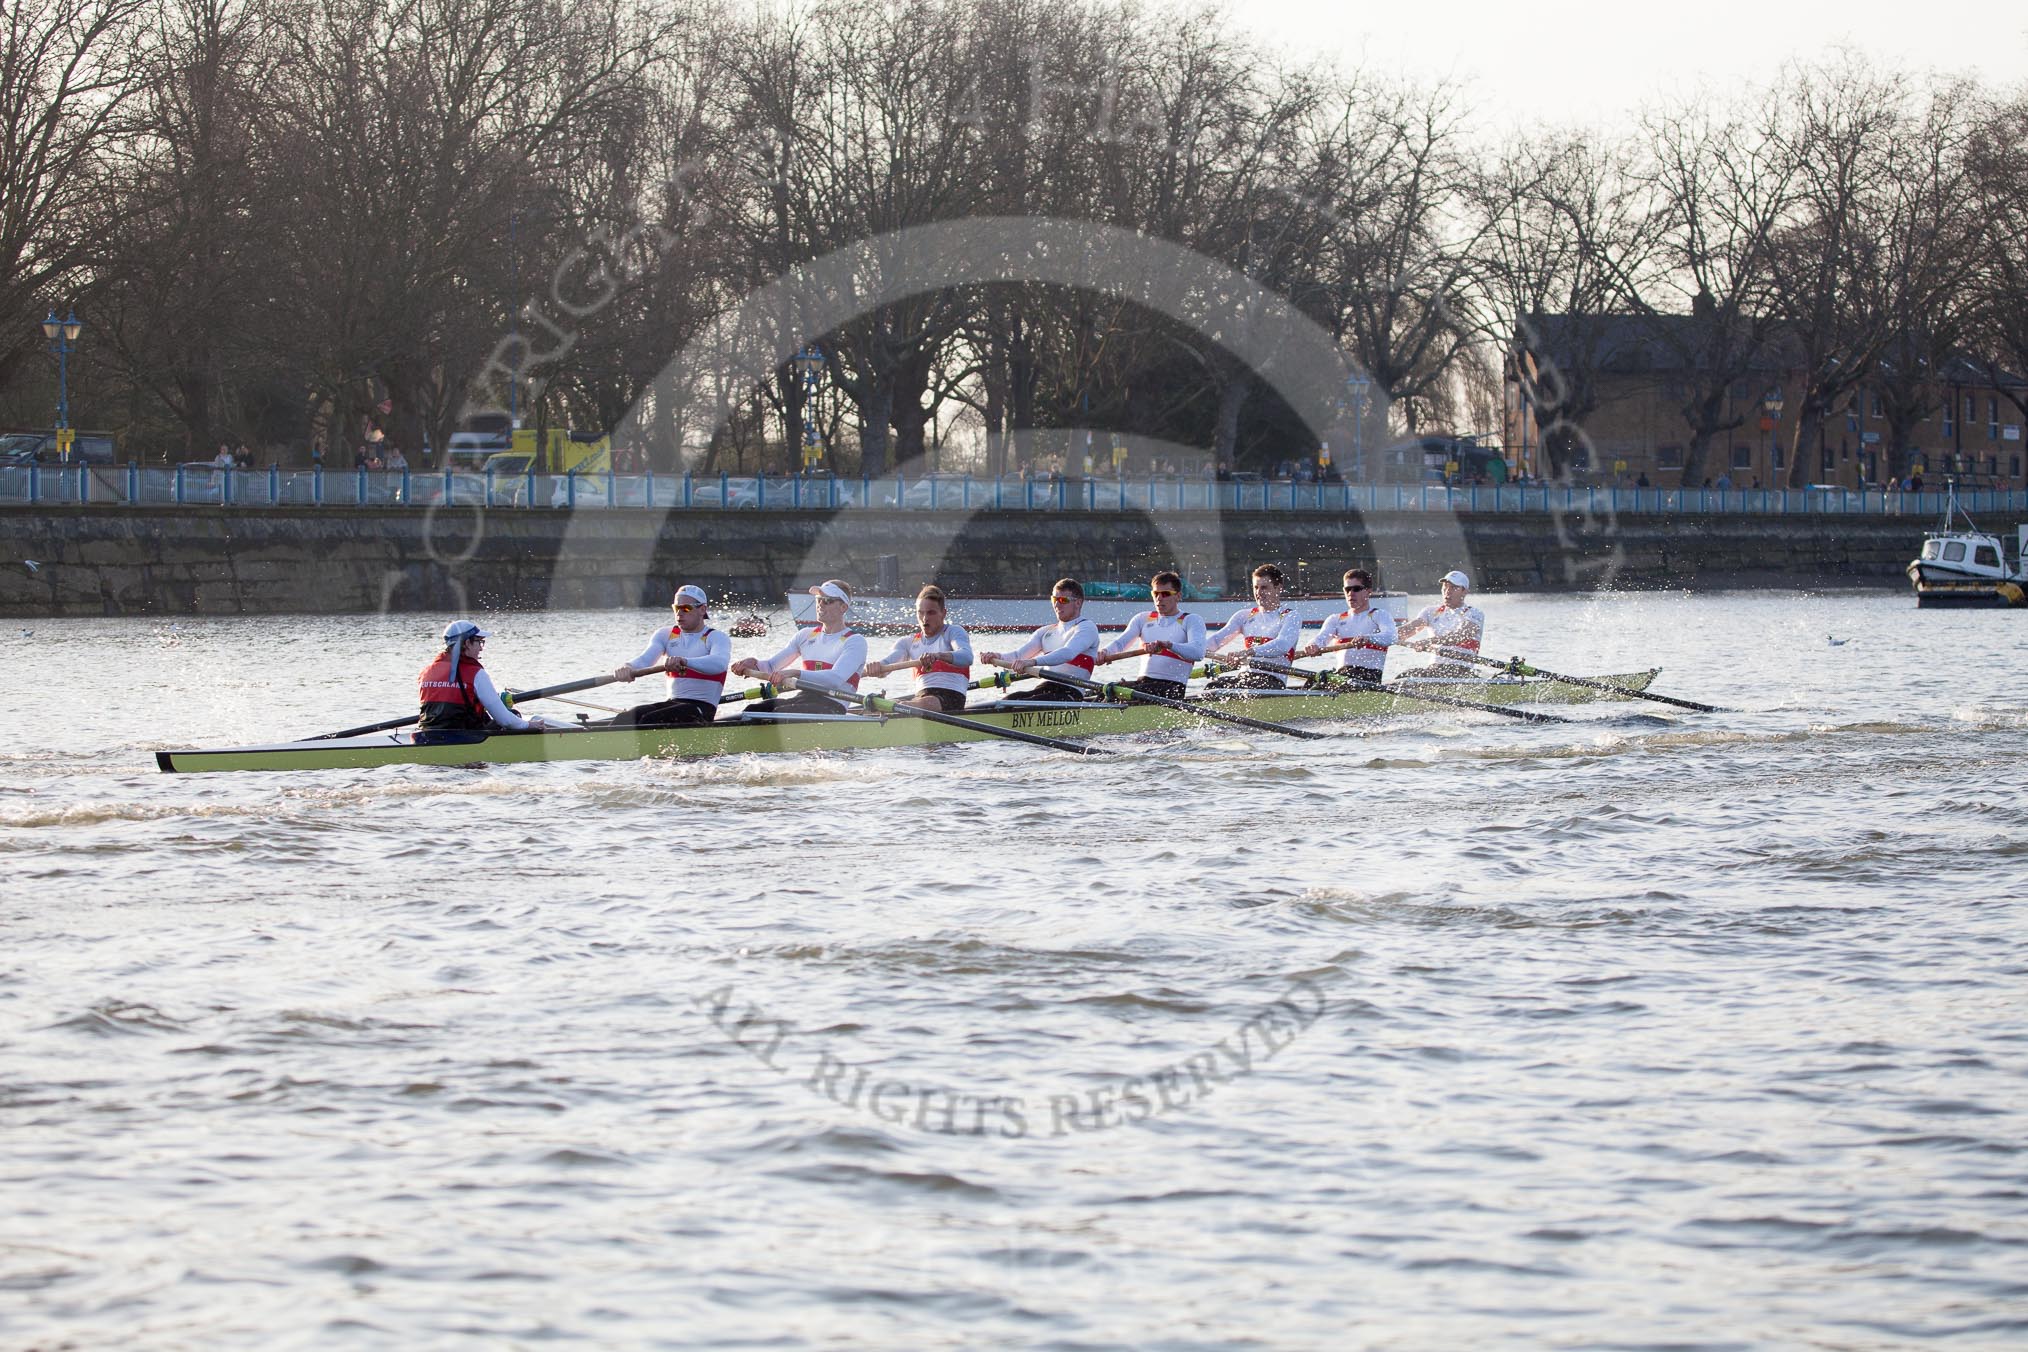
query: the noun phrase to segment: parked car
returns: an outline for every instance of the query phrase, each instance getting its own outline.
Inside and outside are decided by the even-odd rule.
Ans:
[[[24,466],[31,463],[50,465],[65,463],[57,450],[57,434],[54,430],[43,429],[13,432],[0,435],[0,464]],[[115,463],[115,439],[111,433],[78,431],[67,463],[106,466]]]
[[[892,507],[897,505],[914,509],[928,509],[934,504],[939,509],[960,507],[964,500],[964,485],[968,476],[952,474],[933,474],[906,481],[899,502],[891,488],[882,497],[883,504]],[[877,487],[881,480],[874,480]]]
[[[482,475],[465,472],[453,472],[449,477],[449,501],[458,506],[476,506],[485,504],[486,480]],[[446,502],[446,476],[440,472],[412,475],[410,490],[412,506]]]
[[[722,489],[720,479],[696,479],[691,486],[690,502],[692,506],[737,509],[753,509],[759,506],[759,495],[752,478],[733,478],[725,481]]]
[[[834,504],[841,507],[862,505],[866,494],[866,481],[821,474],[789,476],[769,476],[766,480],[766,504],[770,507],[791,507],[799,504],[806,508],[825,509]],[[893,497],[890,482],[888,496]]]

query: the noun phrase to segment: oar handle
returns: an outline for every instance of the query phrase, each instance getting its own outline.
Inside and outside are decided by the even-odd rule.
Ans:
[[[621,678],[608,674],[522,691],[511,691],[503,693],[503,700],[510,708],[519,702],[568,694],[616,683]],[[655,667],[636,675],[653,675],[667,668]]]
[[[724,705],[775,697],[779,692],[779,688],[770,682],[747,689],[723,695],[719,702]],[[974,679],[965,687],[970,690],[994,687],[1005,689],[1021,677],[1002,671],[990,676]]]
[[[969,688],[979,688],[983,685],[993,684],[1004,687],[1010,680],[1029,679],[1028,675],[1014,666],[1014,660],[1002,654],[996,654],[990,658],[982,658],[980,663],[1002,669],[992,676],[975,680]]]

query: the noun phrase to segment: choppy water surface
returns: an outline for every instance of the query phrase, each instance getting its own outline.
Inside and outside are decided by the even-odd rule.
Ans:
[[[2028,1001],[2020,616],[1918,613],[1899,595],[1488,599],[1493,649],[1573,672],[1665,666],[1658,688],[1738,710],[1703,716],[1652,706],[1581,706],[1571,728],[1445,716],[1314,743],[1221,729],[1142,739],[1101,764],[1001,744],[817,758],[163,777],[152,749],[265,741],[404,711],[439,619],[47,621],[0,630],[11,701],[0,776],[0,1345],[49,1347],[808,1346],[1993,1346],[2028,1334]],[[488,663],[509,685],[592,675],[637,652],[653,615],[500,616]]]

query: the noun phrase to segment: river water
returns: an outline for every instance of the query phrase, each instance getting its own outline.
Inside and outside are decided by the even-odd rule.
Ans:
[[[39,621],[0,631],[11,696],[0,774],[0,1346],[177,1348],[666,1347],[1986,1347],[2028,1336],[2028,823],[2020,617],[1916,612],[1906,594],[1486,598],[1493,651],[1576,673],[1665,667],[1656,689],[1729,706],[1717,715],[1630,704],[1573,707],[1574,727],[1444,715],[1311,743],[1222,728],[1130,740],[1103,762],[1001,744],[841,756],[266,775],[159,776],[153,749],[269,741],[403,712],[441,617]],[[603,671],[637,652],[654,614],[498,615],[488,661],[504,684],[538,685]]]

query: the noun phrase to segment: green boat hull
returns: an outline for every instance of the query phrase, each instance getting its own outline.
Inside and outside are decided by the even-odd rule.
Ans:
[[[159,769],[167,773],[357,769],[410,764],[455,766],[545,761],[595,761],[868,750],[997,739],[986,733],[910,717],[843,717],[723,718],[705,727],[452,734],[460,740],[418,744],[408,731],[261,746],[156,752]],[[1156,704],[1065,704],[982,703],[964,716],[990,726],[1061,738],[1125,735],[1189,726],[1203,728],[1209,722]],[[1370,688],[1339,692],[1267,694],[1217,700],[1213,708],[1275,722],[1326,721],[1428,713],[1442,706]],[[1493,704],[1576,703],[1618,698],[1615,694],[1548,681],[1498,679],[1486,681],[1413,681],[1402,689]],[[1594,678],[1633,692],[1644,691],[1658,673],[1651,671]]]

